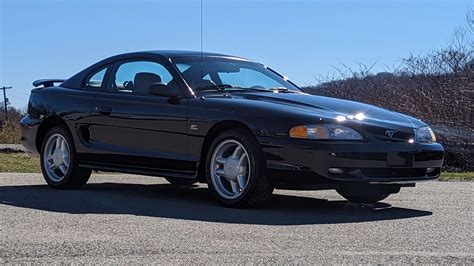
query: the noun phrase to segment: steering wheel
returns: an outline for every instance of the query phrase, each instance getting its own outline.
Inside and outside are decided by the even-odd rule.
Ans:
[[[128,89],[129,90],[133,89],[134,84],[133,83],[132,81],[124,81],[123,85],[124,89]]]
[[[264,89],[266,88],[260,85],[255,85],[250,88],[252,89]]]

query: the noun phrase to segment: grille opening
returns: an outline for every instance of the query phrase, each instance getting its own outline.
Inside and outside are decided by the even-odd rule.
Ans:
[[[370,127],[366,130],[370,133],[375,137],[380,140],[388,142],[409,142],[409,140],[414,138],[414,132],[412,131],[395,131],[393,135],[392,136],[386,135],[386,131],[390,129],[378,127]]]

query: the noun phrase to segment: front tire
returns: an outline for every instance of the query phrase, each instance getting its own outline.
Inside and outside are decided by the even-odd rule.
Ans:
[[[78,166],[76,151],[72,137],[68,130],[63,126],[58,126],[51,129],[46,135],[41,147],[41,168],[43,176],[48,185],[56,189],[75,189],[83,187],[87,182],[90,177],[92,171]]]
[[[266,163],[263,152],[252,133],[243,129],[232,129],[224,132],[217,136],[210,146],[206,160],[206,178],[209,188],[221,204],[226,207],[241,208],[257,206],[262,204],[271,197],[274,187],[265,175],[266,167]]]

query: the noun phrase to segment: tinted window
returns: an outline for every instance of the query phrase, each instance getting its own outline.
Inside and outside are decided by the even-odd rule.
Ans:
[[[85,85],[86,87],[93,88],[101,88],[103,83],[104,78],[106,73],[107,68],[105,68],[101,70],[92,75],[87,81]]]
[[[183,72],[190,68],[192,66],[189,64],[179,63],[177,64],[176,65],[177,69],[178,68],[180,72]]]
[[[148,95],[148,88],[153,83],[159,83],[168,84],[173,79],[169,71],[162,65],[156,62],[144,61],[136,61],[134,62],[128,62],[120,65],[115,75],[115,79],[112,83],[113,88],[112,89],[120,93],[131,93],[141,95]]]
[[[262,73],[251,69],[245,68],[240,68],[238,72],[218,72],[219,77],[223,84],[231,84],[235,86],[246,88],[257,87],[269,88],[282,86],[282,84]]]

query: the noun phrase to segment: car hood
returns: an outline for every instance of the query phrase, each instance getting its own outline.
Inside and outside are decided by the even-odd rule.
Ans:
[[[426,125],[419,120],[409,116],[371,105],[352,101],[334,98],[312,95],[304,93],[280,93],[258,92],[241,93],[241,97],[248,99],[259,101],[263,101],[275,104],[282,105],[281,108],[299,108],[325,116],[329,116],[333,118],[339,115],[350,117],[360,113],[364,114],[365,118],[360,122],[364,123],[388,126],[389,125],[396,125],[404,127],[416,128]]]

